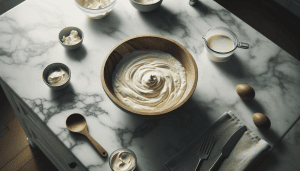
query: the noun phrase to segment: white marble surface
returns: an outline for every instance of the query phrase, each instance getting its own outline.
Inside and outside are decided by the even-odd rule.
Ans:
[[[164,0],[160,9],[150,13],[141,13],[131,6],[129,0],[118,0],[113,12],[102,20],[90,20],[77,8],[72,0],[26,0],[25,2],[4,14],[0,18],[0,76],[36,113],[59,138],[89,170],[109,170],[108,160],[100,157],[85,137],[69,132],[65,125],[65,120],[69,114],[77,112],[83,114],[86,118],[90,134],[107,150],[109,154],[118,148],[125,147],[134,151],[138,159],[138,170],[167,170],[164,163],[189,143],[223,113],[230,110],[234,113],[253,131],[272,146],[282,137],[295,120],[299,118],[300,86],[300,62],[238,18],[213,1],[202,1],[195,7],[188,6],[188,1],[174,0]],[[110,50],[121,40],[138,34],[155,34],[169,37],[177,41],[186,47],[194,57],[198,67],[199,75],[197,87],[193,96],[187,103],[177,110],[172,112],[172,116],[162,119],[146,119],[136,116],[128,115],[116,107],[109,99],[102,88],[100,78],[100,68],[103,60]],[[210,27],[226,26],[236,33],[240,40],[250,44],[250,50],[237,49],[231,60],[220,64],[211,62],[207,57],[202,37]],[[72,70],[71,85],[62,91],[52,91],[44,83],[41,76],[44,68],[54,62],[60,62],[65,64]],[[80,28],[84,33],[83,47],[73,52],[65,50],[58,41],[58,32],[66,26],[75,26]],[[236,84],[245,83],[251,85],[256,91],[255,101],[243,102],[235,92]],[[272,126],[269,131],[261,132],[253,125],[252,116],[254,112],[263,112],[270,118]]]

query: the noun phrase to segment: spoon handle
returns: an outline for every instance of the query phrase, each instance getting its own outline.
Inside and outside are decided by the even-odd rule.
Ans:
[[[96,149],[100,154],[101,156],[106,157],[108,156],[108,154],[106,150],[88,133],[85,134],[85,135],[90,141]]]

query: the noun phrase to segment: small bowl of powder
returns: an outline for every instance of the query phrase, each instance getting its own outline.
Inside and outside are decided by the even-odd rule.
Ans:
[[[131,4],[138,10],[142,12],[149,12],[154,10],[158,8],[161,4],[163,0],[130,0]]]
[[[103,18],[109,14],[112,10],[115,5],[117,0],[75,0],[75,4],[76,4],[78,8],[84,12],[88,18],[95,19],[99,19]]]
[[[54,90],[59,90],[63,89],[68,86],[71,78],[71,71],[65,64],[59,63],[53,63],[49,65],[44,69],[42,76],[44,83],[50,88]]]
[[[64,47],[69,50],[74,50],[78,48],[82,45],[83,39],[83,33],[79,28],[75,27],[67,27],[60,31],[59,36],[59,40],[63,47]]]

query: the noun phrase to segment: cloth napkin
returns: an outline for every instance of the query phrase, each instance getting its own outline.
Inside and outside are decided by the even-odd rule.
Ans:
[[[229,111],[225,113],[215,122],[198,137],[186,147],[183,149],[172,158],[168,161],[165,164],[168,169],[172,171],[194,171],[199,160],[199,156],[197,154],[202,143],[209,130],[213,131],[216,135],[216,140],[213,148],[207,160],[202,160],[200,164],[200,171],[208,171],[215,162],[221,153],[221,149],[234,132],[244,126],[245,131],[243,135],[229,155],[221,164],[218,169],[220,171],[239,171],[248,170],[259,159],[265,154],[266,154],[271,147],[267,142],[261,139],[257,136],[242,123],[234,114]]]

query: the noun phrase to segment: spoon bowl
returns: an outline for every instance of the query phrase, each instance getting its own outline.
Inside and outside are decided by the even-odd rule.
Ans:
[[[80,114],[73,114],[71,115],[67,118],[66,123],[67,127],[70,131],[79,133],[85,129],[86,127],[87,129],[87,124],[85,118]]]
[[[101,156],[106,157],[108,156],[108,154],[106,150],[90,135],[87,129],[87,125],[86,120],[83,115],[82,115],[78,113],[74,113],[70,115],[69,115],[66,121],[66,125],[68,129],[72,132],[74,132],[82,134],[86,136],[90,141],[96,149],[100,154]]]

